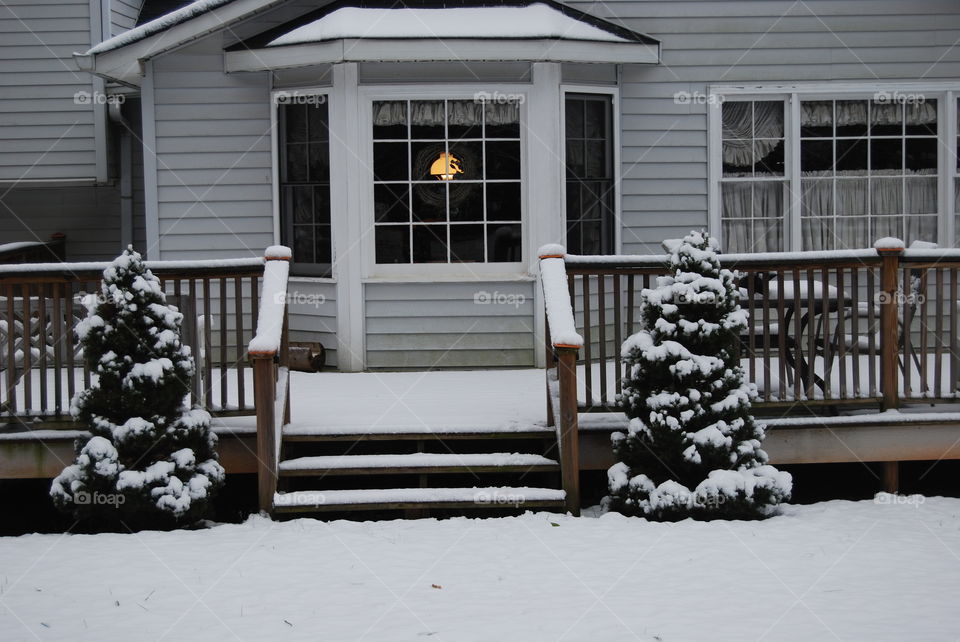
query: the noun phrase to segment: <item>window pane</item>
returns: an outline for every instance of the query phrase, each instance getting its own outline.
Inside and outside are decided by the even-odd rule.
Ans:
[[[374,194],[375,222],[406,222],[410,221],[409,206],[409,189],[407,185],[381,184],[374,186]]]
[[[450,221],[483,221],[483,211],[483,185],[479,183],[455,183],[449,185]]]
[[[902,148],[903,139],[873,139],[870,141],[871,153],[871,168],[874,170],[895,170],[899,171],[903,169]]]
[[[880,238],[889,237],[904,238],[903,227],[903,217],[897,216],[893,217],[889,216],[881,216],[873,218],[873,239],[876,240]]]
[[[332,246],[331,229],[330,225],[320,225],[315,227],[315,262],[328,264],[332,262]]]
[[[607,111],[607,102],[600,100],[585,100],[584,103],[585,108],[584,121],[585,138],[592,139],[604,139],[606,136],[606,129],[608,122]]]
[[[834,232],[836,237],[835,244],[835,249],[852,249],[867,248],[872,246],[872,241],[869,235],[869,220],[865,217],[857,217],[848,216],[844,217],[839,217],[833,221],[834,227]]]
[[[462,174],[457,175],[457,181],[464,180],[483,180],[483,154],[482,143],[478,141],[464,142],[453,142],[449,146],[449,151],[459,163]]]
[[[754,158],[759,159],[754,167],[754,171],[756,175],[781,176],[784,174],[784,142],[781,140],[756,140],[754,143]]]
[[[937,187],[937,178],[907,178],[904,185],[905,191],[906,214],[935,214],[938,210]]]
[[[330,214],[329,185],[320,185],[313,188],[313,219],[316,224],[330,224]]]
[[[837,100],[835,106],[836,136],[841,137],[849,136],[856,137],[867,135],[868,102],[863,100],[853,101],[847,101]]]
[[[758,101],[754,103],[754,127],[753,138],[784,138],[784,105],[782,101]]]
[[[520,142],[486,142],[486,179],[520,179]]]
[[[329,181],[329,145],[325,142],[319,143],[311,143],[309,146],[309,180],[312,182],[324,182]]]
[[[573,140],[568,139],[566,142],[566,173],[568,178],[573,177],[583,177],[585,174],[585,141],[577,139]]]
[[[285,200],[287,218],[295,224],[312,224],[314,221],[314,213],[312,197],[312,188],[308,186],[302,187],[289,187],[285,189],[287,196]]]
[[[871,102],[870,134],[873,136],[889,135],[898,136],[902,135],[903,117],[903,105],[898,102]]]
[[[565,102],[565,133],[567,138],[584,138],[584,100],[568,98]]]
[[[307,144],[288,144],[286,147],[286,172],[285,181],[290,182],[303,182],[308,179]]]
[[[294,236],[293,259],[295,262],[306,263],[313,263],[315,247],[313,233],[315,228],[311,225],[293,225],[293,232]]]
[[[832,249],[834,248],[833,241],[832,219],[809,217],[801,220],[802,249],[814,251]]]
[[[408,172],[407,143],[374,143],[374,179],[378,181],[388,181],[407,180]]]
[[[445,135],[445,101],[410,101],[411,117],[411,139],[443,139]]]
[[[906,242],[908,246],[915,241],[937,242],[937,234],[938,218],[935,216],[913,216],[906,219],[907,227],[907,235]]]
[[[801,137],[833,137],[833,101],[802,101],[801,106],[801,128],[800,133]]]
[[[407,101],[374,101],[373,106],[373,139],[406,139],[408,135],[408,108]]]
[[[482,105],[474,101],[449,101],[447,118],[448,128],[448,136],[453,140],[467,138],[482,138]]]
[[[434,182],[435,183],[417,184],[413,186],[413,194],[412,213],[414,221],[427,222],[435,222],[446,221],[447,187],[444,183]]]
[[[309,140],[313,142],[327,142],[329,137],[327,128],[328,118],[328,109],[325,102],[321,104],[311,105],[305,106],[308,123]],[[323,95],[316,98],[321,99],[325,98]]]
[[[604,178],[609,176],[610,172],[608,168],[608,161],[611,156],[607,153],[606,142],[602,141],[586,141],[585,147],[586,152],[584,178]]]
[[[802,180],[802,216],[810,216],[815,217],[830,216],[834,215],[834,197],[833,193],[834,183],[833,179],[820,179],[818,180]]]
[[[508,183],[487,183],[486,188],[486,208],[488,221],[519,221],[521,217],[521,186],[519,182],[510,182]],[[567,193],[577,195],[579,190],[574,189]]]
[[[904,106],[905,112],[905,128],[906,134],[923,135],[937,135],[937,99],[927,99],[922,96],[914,96],[915,100],[908,101]]]
[[[448,228],[444,225],[415,225],[413,229],[413,262],[418,263],[448,262],[447,250],[446,233]]]
[[[410,263],[410,251],[409,242],[410,228],[406,226],[376,226],[375,234],[376,254],[376,262],[388,264],[395,263]]]
[[[488,245],[487,258],[488,262],[518,262],[522,260],[521,251],[521,226],[517,224],[487,224]]]
[[[411,179],[415,181],[426,181],[435,182],[439,179],[431,174],[431,168],[434,162],[441,159],[441,155],[447,153],[447,147],[445,142],[442,141],[438,142],[411,142],[412,174]]]
[[[866,139],[842,139],[836,141],[836,169],[838,173],[843,172],[851,172],[866,173],[868,166],[867,160],[868,144]]]
[[[450,249],[452,262],[484,262],[484,225],[454,225],[450,227]]]
[[[902,179],[898,178],[874,178],[871,182],[871,212],[875,215],[903,214],[903,190]]]
[[[485,108],[485,129],[487,138],[520,138],[520,131],[519,102],[513,101],[506,102],[488,102]]]
[[[867,216],[868,192],[868,178],[847,178],[836,181],[837,216],[862,217]],[[869,238],[868,243],[865,247],[870,247]]]
[[[937,170],[938,139],[934,138],[906,138],[906,168],[909,170],[927,174],[935,174]]]
[[[289,105],[283,107],[284,118],[285,136],[286,141],[291,142],[306,142],[308,138],[306,111],[306,106],[302,105]]]
[[[801,171],[805,172],[814,171],[829,171],[833,169],[833,140],[803,140],[801,143]]]

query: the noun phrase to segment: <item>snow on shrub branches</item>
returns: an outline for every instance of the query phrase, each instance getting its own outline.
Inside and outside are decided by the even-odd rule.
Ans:
[[[613,433],[613,447],[619,462],[608,470],[609,495],[606,501],[610,509],[660,520],[726,518],[758,518],[770,513],[775,505],[789,498],[792,484],[791,476],[767,464],[767,454],[760,448],[764,432],[749,413],[756,387],[746,382],[738,358],[739,336],[749,320],[740,306],[735,273],[720,267],[716,241],[704,232],[691,232],[673,251],[670,258],[671,275],[658,278],[658,287],[641,291],[641,331],[625,340],[621,353],[629,368],[620,400],[630,420],[628,431]]]
[[[215,453],[216,437],[210,430],[210,416],[204,409],[188,407],[187,401],[194,363],[189,346],[182,345],[180,332],[183,315],[173,306],[167,304],[158,279],[144,265],[139,254],[129,248],[104,271],[99,295],[87,297],[88,314],[76,327],[88,367],[97,375],[95,383],[75,396],[70,407],[74,419],[88,426],[92,436],[86,443],[77,442],[77,458],[52,483],[50,494],[56,506],[81,518],[95,518],[98,525],[112,528],[122,523],[132,528],[167,528],[196,521],[207,513],[212,497],[224,482],[224,473]],[[103,502],[93,501],[97,497],[110,498]]]

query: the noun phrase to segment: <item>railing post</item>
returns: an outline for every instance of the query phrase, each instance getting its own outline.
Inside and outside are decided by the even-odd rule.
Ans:
[[[254,397],[256,410],[258,477],[258,506],[261,511],[271,512],[273,505],[273,498],[276,491],[278,471],[278,455],[276,451],[275,418],[275,405],[274,400],[276,384],[276,371],[273,355],[251,355],[253,363]]]
[[[576,368],[578,349],[569,347],[557,347],[557,369],[559,388],[559,406],[554,415],[559,421],[559,445],[563,486],[566,496],[566,510],[575,516],[580,516],[579,453],[579,441]]]
[[[898,365],[899,341],[898,316],[900,307],[899,284],[898,279],[900,259],[904,252],[903,242],[896,239],[882,239],[875,244],[875,248],[882,259],[879,302],[880,312],[880,336],[881,370],[880,384],[883,410],[896,409],[899,405],[899,386]],[[908,328],[903,329],[908,332]]]

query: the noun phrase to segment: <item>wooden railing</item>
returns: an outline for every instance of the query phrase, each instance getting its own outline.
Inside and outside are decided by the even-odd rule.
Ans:
[[[58,427],[70,421],[69,406],[74,393],[90,385],[91,376],[75,334],[76,323],[86,315],[85,302],[98,295],[105,263],[44,263],[36,264],[0,265],[0,419],[0,423]],[[146,264],[159,278],[169,301],[184,313],[183,338],[195,355],[197,374],[192,381],[191,401],[217,414],[253,414],[254,408],[250,392],[251,369],[246,363],[246,346],[258,321],[258,295],[265,262],[261,258],[207,261],[151,261]]]
[[[782,413],[799,405],[831,412],[848,405],[893,409],[905,403],[956,402],[960,397],[960,250],[906,250],[888,242],[887,247],[826,253],[812,252],[720,255],[722,265],[737,272],[742,308],[748,312],[748,325],[741,335],[741,362],[748,379],[758,386],[757,412]],[[656,278],[667,273],[667,256],[565,256],[561,247],[550,247],[541,261],[541,277],[547,309],[548,397],[548,420],[558,422],[561,432],[578,429],[577,412],[619,411],[618,397],[626,371],[619,351],[624,339],[641,327],[641,290],[657,286]],[[558,324],[583,337],[581,346],[564,346],[549,337]],[[564,308],[555,300],[565,291],[568,304]],[[575,417],[565,416],[573,406]]]
[[[291,251],[284,246],[274,246],[267,249],[263,277],[263,286],[260,298],[260,315],[256,333],[249,345],[248,352],[253,363],[257,422],[258,494],[260,511],[271,512],[277,484],[282,427],[290,421],[289,358],[287,288]]]
[[[38,263],[65,260],[65,251],[66,235],[59,233],[52,234],[49,241],[31,241],[6,243],[0,244],[0,264]]]

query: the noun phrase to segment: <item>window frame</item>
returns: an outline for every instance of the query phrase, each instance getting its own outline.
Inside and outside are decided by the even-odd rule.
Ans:
[[[825,100],[871,100],[882,91],[891,94],[921,94],[938,101],[938,126],[937,130],[938,150],[938,224],[937,228],[938,242],[941,247],[954,247],[955,217],[950,215],[955,209],[952,181],[960,174],[956,168],[956,160],[951,153],[951,144],[956,145],[957,93],[960,89],[960,83],[858,83],[763,86],[709,86],[707,99],[708,135],[708,227],[724,247],[721,222],[722,136],[721,116],[723,103],[727,100],[784,100],[786,116],[785,127],[785,175],[788,193],[785,204],[784,251],[801,251],[802,236],[800,211],[802,198],[800,156],[800,101]],[[953,142],[948,138],[953,131]]]
[[[271,167],[273,226],[274,244],[283,244],[284,226],[281,205],[281,184],[282,162],[280,155],[283,145],[280,115],[280,96],[306,97],[323,96],[328,110],[328,132],[332,132],[333,127],[332,102],[333,87],[325,86],[321,87],[285,88],[275,88],[270,91],[271,147]],[[291,270],[291,278],[320,282],[335,282],[337,274],[336,244],[335,240],[334,185],[330,180],[331,262],[327,276],[310,271],[299,273],[295,270]],[[301,265],[326,265],[324,264],[297,264]]]
[[[361,163],[360,210],[362,232],[360,244],[363,260],[362,278],[369,279],[407,277],[440,280],[451,278],[462,280],[481,280],[501,277],[516,278],[527,275],[527,265],[530,260],[529,242],[531,237],[529,213],[530,188],[528,122],[528,110],[532,89],[530,84],[441,84],[435,85],[366,85],[358,87],[359,101],[359,116],[358,137]],[[521,165],[520,169],[521,215],[521,254],[519,262],[504,262],[376,264],[374,196],[372,109],[374,101],[408,100],[472,100],[481,92],[517,95],[523,97],[520,104],[520,143]]]
[[[611,125],[612,175],[614,190],[612,221],[614,231],[613,254],[622,254],[623,248],[621,150],[621,110],[619,86],[572,84],[563,83],[560,88],[559,122],[560,140],[560,152],[563,156],[560,161],[561,169],[561,216],[563,245],[567,245],[567,212],[565,158],[566,150],[565,144],[566,102],[567,94],[596,94],[610,96],[612,115]],[[640,238],[637,243],[643,242]]]

